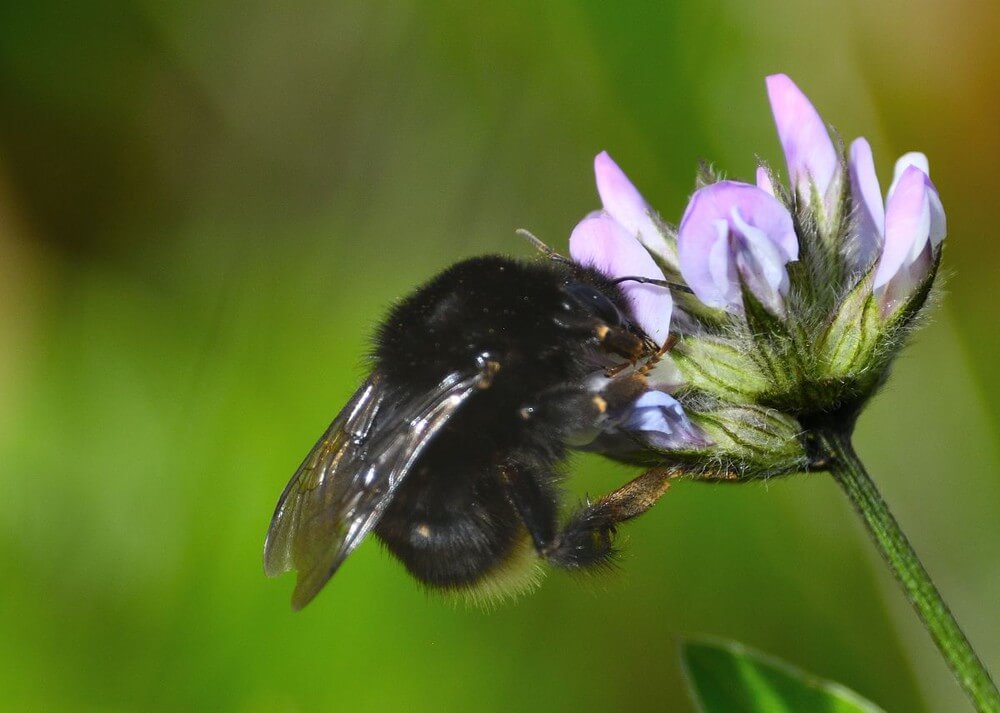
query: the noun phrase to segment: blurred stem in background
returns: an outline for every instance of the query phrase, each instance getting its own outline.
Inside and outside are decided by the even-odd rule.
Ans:
[[[887,505],[854,449],[849,434],[827,431],[819,434],[823,450],[830,459],[829,470],[863,519],[877,547],[898,581],[962,687],[979,712],[1000,713],[1000,694],[990,675],[958,624]]]

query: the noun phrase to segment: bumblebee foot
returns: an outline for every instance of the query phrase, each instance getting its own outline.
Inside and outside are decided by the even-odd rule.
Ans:
[[[551,489],[545,485],[548,481],[523,462],[509,461],[499,468],[499,479],[508,497],[528,531],[539,555],[556,566],[568,569],[598,568],[610,565],[615,554],[614,541],[618,525],[649,510],[669,488],[669,481],[679,473],[676,469],[664,467],[654,468],[593,503],[588,503],[570,515],[561,528],[557,524],[556,502]]]
[[[646,472],[615,491],[573,513],[557,535],[552,545],[542,552],[543,556],[557,566],[570,569],[581,569],[608,566],[615,556],[614,540],[618,525],[649,510],[669,489],[669,480],[676,475],[675,469],[660,467]]]

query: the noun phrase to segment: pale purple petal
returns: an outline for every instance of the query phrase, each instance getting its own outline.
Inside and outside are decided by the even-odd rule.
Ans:
[[[880,187],[875,169],[871,148],[867,140],[859,137],[851,144],[849,164],[852,196],[854,201],[857,239],[854,257],[854,268],[863,269],[870,265],[883,243],[885,212]]]
[[[891,197],[901,176],[909,167],[913,166],[920,169],[924,174],[927,187],[931,219],[930,238],[932,246],[936,248],[943,240],[947,233],[945,213],[936,187],[930,179],[928,158],[922,153],[918,152],[908,152],[897,160],[894,170],[894,179],[889,191],[889,197]]]
[[[759,273],[764,284],[771,285],[773,281],[785,286],[785,264],[798,258],[798,244],[790,214],[778,200],[755,186],[731,181],[721,181],[698,190],[692,198],[681,221],[678,237],[680,268],[686,282],[700,299],[707,305],[738,311],[742,306],[741,291],[736,276],[741,267]],[[733,250],[752,252],[742,254]],[[769,302],[768,295],[761,295]]]
[[[821,198],[827,196],[830,188],[839,174],[840,166],[836,151],[822,119],[810,101],[786,74],[778,74],[767,77],[767,90],[780,141],[786,158],[790,184],[807,203],[811,199],[810,178],[814,184]]]
[[[733,258],[731,247],[729,241],[729,223],[722,218],[713,222],[717,234],[708,254],[708,269],[715,292],[710,301],[702,300],[711,306],[719,308],[726,308],[731,305],[737,305],[741,303],[741,293],[736,262]]]
[[[888,315],[910,298],[914,290],[927,275],[933,267],[933,259],[931,247],[929,242],[925,242],[923,248],[912,263],[908,265],[904,264],[896,275],[884,286],[876,293],[882,315]]]
[[[679,227],[678,240],[679,266],[686,283],[704,304],[716,308],[725,309],[738,304],[739,291],[736,282],[735,265],[731,265],[731,257],[728,244],[728,224],[725,213],[712,203],[710,194],[705,193],[709,186],[696,191],[689,203]]]
[[[946,218],[942,203],[936,189],[928,177],[927,181],[928,189],[928,195],[931,219],[930,236],[932,247],[935,248],[941,243],[946,236],[947,232]]]
[[[763,166],[758,166],[756,173],[756,186],[770,195],[774,197],[775,193],[768,169]]]
[[[912,165],[902,172],[886,205],[885,238],[883,252],[874,277],[873,288],[877,290],[885,285],[904,269],[915,262],[929,240],[931,227],[930,201],[928,197],[929,189],[926,182],[926,175],[921,168]]]
[[[734,207],[731,214],[732,227],[744,238],[735,245],[735,261],[743,281],[754,289],[755,294],[770,296],[787,290],[787,272],[785,268],[786,260],[782,252],[766,233],[743,220],[738,208]]]
[[[627,416],[620,422],[618,428],[638,435],[646,440],[653,447],[659,449],[674,449],[686,447],[700,447],[706,445],[706,439],[690,421],[677,400],[662,391],[648,391],[636,400]]]
[[[667,248],[666,242],[651,216],[651,208],[630,180],[605,150],[595,157],[594,166],[597,189],[605,211],[650,250],[659,255],[665,255]]]
[[[895,163],[893,179],[887,194],[887,200],[892,196],[897,185],[902,175],[910,166],[914,166],[918,168],[923,172],[925,176],[929,177],[929,162],[925,154],[918,152],[908,152],[900,157]]]
[[[616,221],[605,213],[586,218],[577,225],[570,237],[570,254],[577,263],[593,267],[612,279],[629,276],[664,280],[664,275],[647,250]],[[636,323],[658,344],[663,344],[667,339],[672,309],[672,298],[668,288],[659,286],[625,281],[620,286],[630,303]]]

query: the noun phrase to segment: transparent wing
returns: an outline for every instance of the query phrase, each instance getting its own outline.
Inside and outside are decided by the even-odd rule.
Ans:
[[[482,370],[471,374],[451,373],[426,395],[399,402],[386,388],[376,372],[359,389],[317,443],[287,485],[278,502],[265,543],[264,568],[269,577],[291,570],[297,571],[297,582],[291,606],[298,610],[310,601],[380,518],[394,494],[427,444],[476,390],[484,385]]]

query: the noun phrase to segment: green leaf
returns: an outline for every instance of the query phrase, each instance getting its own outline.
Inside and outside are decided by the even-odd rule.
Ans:
[[[737,642],[699,640],[682,642],[681,656],[693,698],[703,713],[883,713],[882,709],[841,685],[818,678],[780,661],[749,649]]]

